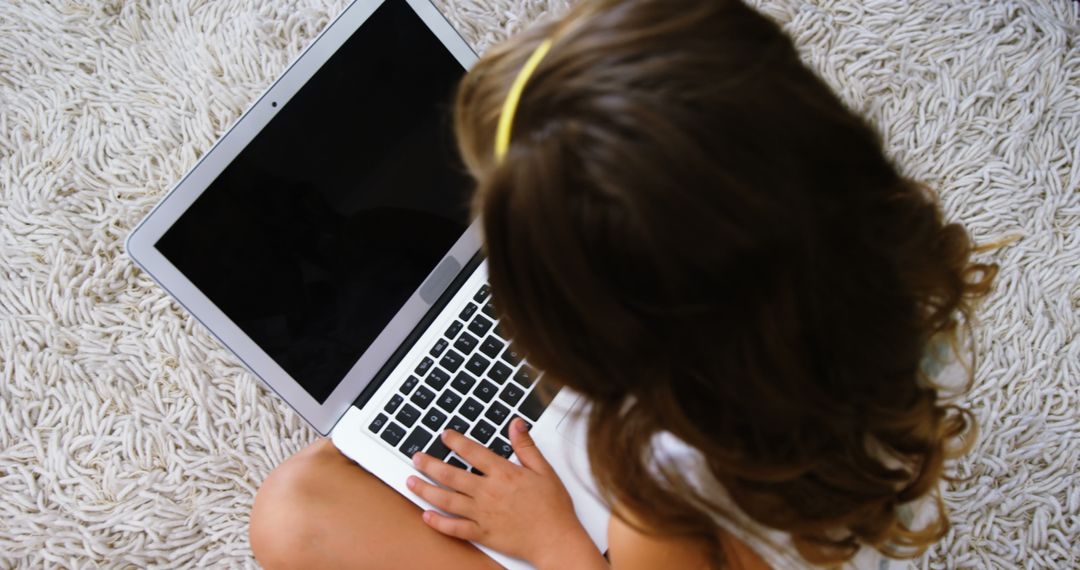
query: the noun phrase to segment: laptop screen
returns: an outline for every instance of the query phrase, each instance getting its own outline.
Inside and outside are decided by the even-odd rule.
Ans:
[[[468,203],[473,187],[454,149],[451,112],[454,90],[465,70],[403,0],[387,0],[312,77],[253,140],[159,240],[155,247],[321,404],[468,226]]]

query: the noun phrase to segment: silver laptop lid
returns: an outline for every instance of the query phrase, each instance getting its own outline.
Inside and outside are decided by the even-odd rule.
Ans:
[[[340,15],[195,166],[128,239],[128,253],[315,428],[325,435],[385,363],[479,246],[476,228],[466,232],[471,183],[457,157],[450,123],[455,85],[476,57],[428,0],[357,1]]]

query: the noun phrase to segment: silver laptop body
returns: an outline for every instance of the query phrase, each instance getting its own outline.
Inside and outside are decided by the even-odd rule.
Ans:
[[[573,410],[578,397],[567,388],[546,399],[541,373],[532,369],[500,334],[488,290],[478,228],[468,220],[469,179],[457,163],[449,121],[454,85],[477,57],[428,0],[357,0],[347,7],[250,107],[127,237],[126,252],[254,373],[342,452],[423,509],[434,508],[405,488],[406,477],[417,474],[409,458],[416,450],[440,455],[439,431],[456,428],[512,460],[504,427],[517,415],[534,425],[530,433],[567,486],[583,525],[601,550],[606,550],[607,511],[596,498],[585,452],[583,416]],[[480,547],[507,568],[528,568],[526,563]],[[443,460],[468,469],[464,461],[447,452]]]

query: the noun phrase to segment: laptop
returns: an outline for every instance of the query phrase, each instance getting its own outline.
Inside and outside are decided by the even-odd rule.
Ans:
[[[601,551],[606,550],[607,509],[597,500],[586,456],[583,418],[573,410],[578,397],[568,389],[552,390],[502,333],[492,302],[477,224],[470,222],[468,204],[474,187],[456,153],[452,128],[452,106],[456,85],[477,56],[428,0],[357,0],[348,6],[250,107],[127,237],[126,252],[153,278],[304,419],[354,461],[425,510],[435,508],[406,489],[406,477],[418,474],[410,460],[420,450],[465,470],[473,468],[442,445],[438,433],[453,428],[515,462],[507,431],[512,417],[525,418],[538,445],[568,487],[581,522]],[[508,568],[528,568],[527,564],[481,546],[483,551]]]

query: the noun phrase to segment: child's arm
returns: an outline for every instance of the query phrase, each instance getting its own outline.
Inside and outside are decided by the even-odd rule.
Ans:
[[[689,538],[656,536],[643,533],[613,515],[609,524],[608,538],[611,567],[615,570],[650,570],[656,568],[677,568],[691,570],[704,570],[712,567],[707,546],[701,541]],[[724,534],[721,539],[726,567],[732,570],[770,570],[768,564],[750,548],[730,535]]]

